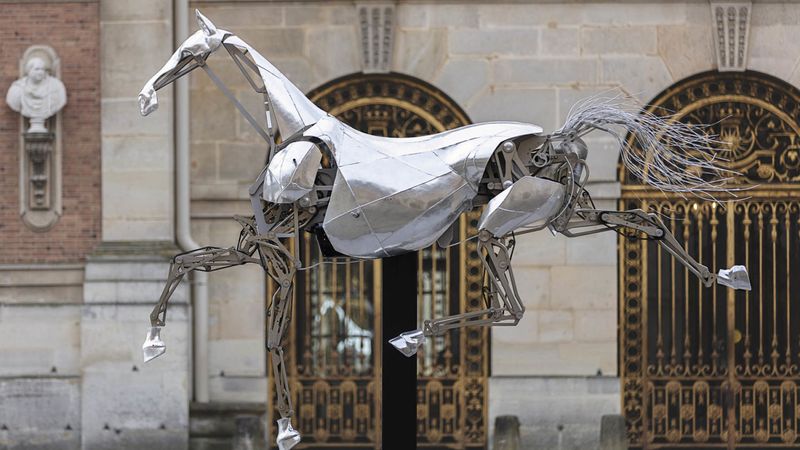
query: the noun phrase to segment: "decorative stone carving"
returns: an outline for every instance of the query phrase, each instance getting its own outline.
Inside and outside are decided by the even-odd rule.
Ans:
[[[20,114],[20,190],[20,214],[24,223],[35,231],[46,231],[54,225],[62,213],[61,190],[61,129],[59,112],[67,102],[66,90],[60,79],[60,62],[54,50],[47,46],[31,46],[24,53],[20,61],[20,79],[14,81],[7,91],[6,102],[10,108]]]
[[[24,62],[25,76],[13,82],[7,93],[6,100],[9,107],[29,119],[30,126],[26,133],[46,133],[47,129],[44,122],[61,110],[66,103],[66,89],[61,81],[47,73],[47,63],[41,56],[31,56]]]
[[[717,62],[719,71],[744,71],[747,67],[747,52],[752,5],[750,1],[736,1],[732,2],[711,2],[711,15]]]
[[[380,4],[370,3],[369,4],[356,4],[359,21],[362,66],[364,73],[388,72],[391,65],[393,50],[393,39],[395,23],[395,5],[391,3]]]

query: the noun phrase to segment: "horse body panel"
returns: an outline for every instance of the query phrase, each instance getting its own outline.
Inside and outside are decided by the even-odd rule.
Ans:
[[[488,161],[502,142],[511,138],[542,133],[542,129],[536,125],[512,122],[485,123],[463,127],[435,135],[415,138],[387,138],[360,133],[328,115],[320,124],[306,131],[305,135],[314,135],[329,143],[338,168],[323,224],[327,237],[338,252],[355,257],[376,258],[416,251],[431,245],[466,211],[470,210]]]

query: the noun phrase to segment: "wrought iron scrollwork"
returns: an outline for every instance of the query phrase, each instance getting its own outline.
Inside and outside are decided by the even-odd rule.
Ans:
[[[639,207],[659,214],[681,243],[713,271],[735,260],[748,266],[754,288],[750,292],[703,288],[653,242],[623,236],[620,248],[621,354],[620,367],[623,395],[623,409],[633,447],[699,448],[706,445],[732,448],[738,445],[781,448],[797,447],[800,427],[800,321],[798,317],[800,257],[795,250],[800,242],[800,152],[800,91],[782,81],[758,73],[712,73],[698,75],[671,87],[653,101],[653,113],[672,113],[677,120],[693,124],[713,123],[708,132],[719,136],[719,154],[727,160],[725,166],[739,173],[734,182],[752,188],[744,195],[749,198],[721,205],[692,201],[647,190],[620,169],[623,191],[621,205],[626,209]]]

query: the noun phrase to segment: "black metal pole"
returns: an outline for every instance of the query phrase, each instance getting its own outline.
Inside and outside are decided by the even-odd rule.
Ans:
[[[403,255],[382,259],[382,341],[382,450],[416,450],[416,377],[417,357],[405,357],[387,341],[403,332],[417,329],[417,253]]]

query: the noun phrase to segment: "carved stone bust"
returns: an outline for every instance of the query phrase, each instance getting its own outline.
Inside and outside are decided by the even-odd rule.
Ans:
[[[63,83],[58,79],[48,73],[46,61],[39,57],[31,57],[25,64],[25,76],[13,82],[7,93],[6,101],[10,108],[20,113],[31,121],[28,133],[47,132],[45,121],[63,108],[67,101],[66,90]]]

